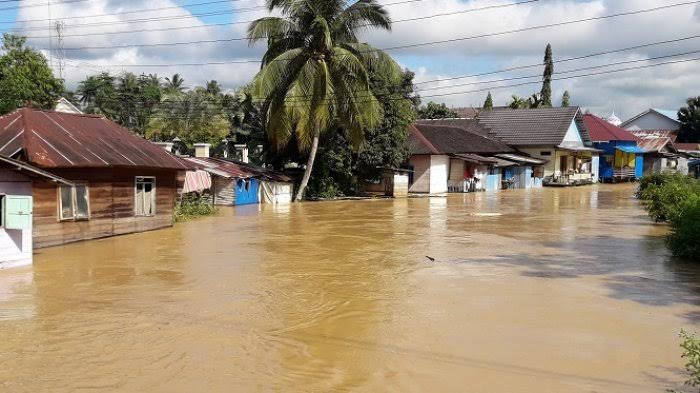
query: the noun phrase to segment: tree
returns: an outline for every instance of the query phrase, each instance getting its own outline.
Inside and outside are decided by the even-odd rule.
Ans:
[[[80,102],[85,108],[85,113],[101,114],[111,119],[115,118],[117,111],[117,93],[115,85],[115,78],[106,72],[97,75],[89,76],[78,85],[77,94],[81,97]]]
[[[170,141],[177,137],[190,147],[195,143],[210,143],[217,146],[229,134],[230,128],[229,121],[223,113],[221,106],[211,99],[205,88],[199,87],[193,90],[164,96],[164,100],[167,104],[163,103],[151,118],[147,125],[145,134],[148,139],[156,141]]]
[[[219,85],[218,81],[214,80],[212,80],[206,82],[206,86],[205,88],[208,94],[212,95],[213,96],[217,96],[221,95],[222,90],[220,85]]]
[[[458,114],[446,106],[446,104],[438,104],[431,101],[424,107],[419,108],[417,112],[419,119],[435,119],[456,118],[460,116]]]
[[[483,109],[486,110],[492,110],[493,108],[493,100],[491,92],[488,92],[488,94],[483,106]]]
[[[3,36],[3,49],[4,53],[0,58],[0,114],[4,114],[24,106],[34,106],[47,109],[53,108],[57,100],[64,91],[63,81],[54,77],[45,57],[38,51],[25,47],[26,38],[6,33]]]
[[[512,95],[511,101],[508,105],[509,108],[514,109],[529,109],[531,104],[529,100],[518,96],[516,95]]]
[[[561,106],[564,107],[568,107],[571,105],[570,100],[570,94],[568,90],[565,90],[562,96]]]
[[[184,84],[184,80],[178,72],[169,78],[167,77],[165,78],[166,82],[164,87],[165,91],[171,94],[176,93],[180,93],[184,92],[185,88],[183,85]]]
[[[700,143],[700,96],[688,98],[686,102],[688,104],[678,111],[678,118],[681,123],[681,126],[678,137],[679,142],[696,143]]]
[[[267,17],[256,20],[248,28],[248,38],[251,46],[266,38],[268,46],[262,61],[262,68],[253,81],[253,97],[262,100],[267,133],[276,148],[283,148],[295,138],[300,150],[309,152],[306,167],[295,200],[301,200],[311,175],[321,135],[330,129],[341,127],[348,133],[351,145],[356,149],[362,145],[365,130],[377,126],[381,120],[380,106],[369,85],[369,71],[384,70],[389,74],[400,75],[400,68],[391,57],[367,44],[359,43],[356,34],[361,29],[373,28],[390,29],[391,21],[386,10],[375,0],[360,0],[348,6],[345,0],[266,0],[269,11],[278,11],[283,17]]]
[[[541,106],[548,107],[552,107],[552,90],[551,85],[552,79],[552,75],[554,72],[554,66],[552,54],[552,49],[551,44],[547,44],[545,52],[544,61],[543,85],[540,93],[541,101]]]

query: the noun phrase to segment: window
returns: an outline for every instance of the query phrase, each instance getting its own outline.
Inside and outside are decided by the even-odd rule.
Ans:
[[[75,186],[61,185],[59,188],[59,210],[60,220],[84,220],[89,219],[89,190],[87,185],[83,184],[76,184]]]
[[[136,177],[135,184],[135,216],[151,216],[155,215],[156,209],[156,199],[155,194],[156,190],[155,177]]]
[[[550,151],[541,151],[540,154],[540,156],[551,156],[552,154],[552,152]]]

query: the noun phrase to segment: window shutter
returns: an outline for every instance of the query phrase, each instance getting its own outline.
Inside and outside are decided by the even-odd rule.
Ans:
[[[17,229],[22,230],[31,228],[32,220],[32,197],[28,196],[17,196],[7,195],[4,199],[5,228],[10,229]]]

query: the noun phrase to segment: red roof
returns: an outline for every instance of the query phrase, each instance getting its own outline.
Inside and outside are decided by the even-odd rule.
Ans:
[[[0,117],[0,155],[15,156],[22,151],[29,162],[42,168],[121,167],[140,167],[164,169],[191,169],[192,165],[113,122],[101,116],[65,113],[25,108]]]
[[[616,126],[598,117],[591,114],[586,114],[584,117],[584,122],[589,132],[592,141],[595,142],[620,141],[636,141],[637,139],[632,133],[622,128]]]

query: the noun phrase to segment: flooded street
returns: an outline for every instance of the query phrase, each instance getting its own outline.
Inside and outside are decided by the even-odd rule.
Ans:
[[[678,335],[679,329],[700,330],[700,269],[671,259],[664,245],[665,226],[652,224],[633,197],[634,185],[605,185],[570,189],[522,190],[403,200],[346,201],[222,209],[220,216],[179,224],[170,229],[39,250],[33,267],[0,271],[0,392],[142,391],[163,392],[223,391],[319,391],[412,392],[435,391],[514,392],[658,392],[678,387],[683,380]]]

